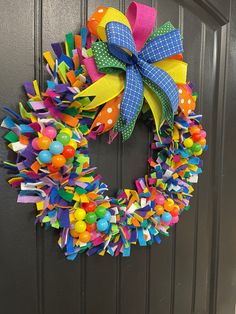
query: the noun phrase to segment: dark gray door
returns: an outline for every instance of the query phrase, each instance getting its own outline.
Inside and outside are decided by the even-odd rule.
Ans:
[[[67,262],[57,244],[57,234],[51,231],[47,232],[34,227],[34,209],[32,205],[16,205],[16,193],[5,183],[8,176],[1,168],[0,238],[1,242],[0,275],[0,312],[6,314],[145,314],[165,313],[170,314],[235,314],[236,271],[235,198],[234,186],[236,145],[234,139],[236,134],[235,125],[236,111],[235,106],[236,56],[235,47],[236,25],[235,21],[236,11],[236,1],[232,0],[230,9],[230,0],[187,0],[183,1],[165,0],[141,1],[158,9],[158,24],[168,20],[181,28],[184,36],[185,59],[189,64],[189,78],[199,92],[198,111],[204,114],[204,123],[208,133],[209,150],[204,157],[204,171],[191,204],[191,209],[183,215],[176,229],[172,229],[170,239],[163,239],[161,245],[148,248],[134,247],[130,258],[90,257],[82,256],[74,262]],[[124,11],[130,2],[122,0],[6,0],[0,0],[0,104],[16,108],[18,101],[25,100],[21,86],[24,81],[37,78],[42,87],[46,78],[43,68],[42,51],[50,49],[50,42],[63,41],[65,34],[71,31],[76,33],[91,13],[98,5],[113,6]],[[149,135],[145,126],[139,123],[131,140],[124,144],[118,141],[109,146],[105,143],[107,139],[102,138],[91,147],[94,164],[98,165],[100,172],[113,191],[122,186],[131,187],[133,179],[146,173]],[[2,140],[0,154],[1,160],[13,159]]]

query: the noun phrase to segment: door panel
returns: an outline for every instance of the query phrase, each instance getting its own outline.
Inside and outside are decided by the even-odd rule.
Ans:
[[[0,211],[0,221],[1,255],[0,261],[1,277],[0,291],[1,299],[1,308],[6,314],[17,313],[19,308],[26,314],[36,313],[37,309],[37,266],[36,235],[34,224],[35,215],[31,205],[16,204],[17,192],[11,189],[5,180],[10,179],[10,175],[1,167],[0,196],[1,200]],[[0,80],[0,99],[1,107],[8,106],[14,110],[18,101],[24,101],[25,99],[22,87],[22,81],[33,80],[35,74],[34,59],[34,6],[32,1],[27,0],[22,3],[17,3],[13,0],[9,0],[7,4],[0,0],[1,30],[0,60],[1,65]],[[0,159],[2,161],[7,159],[14,160],[14,153],[10,153],[6,145],[1,141]],[[6,114],[1,109],[1,120]],[[2,128],[0,131],[2,137],[5,133]],[[29,291],[33,294],[28,299]]]
[[[173,306],[176,313],[181,311],[185,313],[191,313],[192,307],[192,299],[194,280],[193,271],[195,258],[195,254],[196,218],[198,207],[198,186],[191,201],[191,209],[183,215],[180,220],[180,224],[176,228],[176,238],[174,260],[174,295]],[[202,87],[200,83],[201,76],[200,72],[201,70],[201,64],[204,52],[201,46],[203,45],[204,40],[202,28],[204,27],[200,19],[187,9],[182,8],[182,24],[184,40],[184,56],[187,63],[189,64],[188,69],[188,79],[194,84],[194,88],[199,92],[199,96],[201,95]],[[200,96],[197,103],[197,111],[201,113],[199,104],[200,104],[202,100]]]
[[[217,174],[220,176],[221,186],[218,192],[221,196],[219,207],[220,211],[220,217],[218,220],[218,224],[217,233],[218,237],[216,245],[218,246],[217,253],[218,260],[217,295],[217,301],[215,307],[217,313],[235,313],[235,291],[236,273],[235,269],[236,261],[235,246],[236,248],[235,225],[235,208],[234,204],[235,198],[235,178],[236,168],[235,163],[236,143],[233,136],[236,134],[236,126],[235,122],[236,116],[235,102],[236,98],[236,50],[235,45],[236,23],[235,17],[236,13],[236,1],[231,1],[231,7],[230,28],[224,27],[224,34],[229,40],[228,44],[223,42],[226,47],[226,54],[228,51],[228,59],[224,66],[226,67],[227,73],[226,90],[223,96],[222,106],[222,110],[219,115],[223,117],[222,122],[223,141],[222,142],[224,149],[220,145],[220,151],[222,155],[221,168],[221,172]]]
[[[34,228],[34,211],[32,205],[15,205],[16,193],[12,191],[5,181],[6,175],[2,168],[1,194],[2,206],[0,214],[0,233],[3,239],[3,252],[1,260],[1,295],[11,295],[15,302],[9,302],[9,298],[2,298],[1,306],[6,314],[21,313],[56,314],[108,314],[141,314],[145,313],[188,314],[192,313],[211,314],[230,314],[233,307],[233,291],[229,306],[222,297],[218,302],[218,295],[227,284],[219,270],[224,271],[224,263],[220,254],[225,253],[223,243],[226,238],[227,229],[226,220],[221,220],[221,196],[216,193],[223,191],[220,174],[223,170],[221,149],[224,138],[224,105],[225,69],[228,26],[223,26],[229,18],[229,1],[146,0],[141,2],[158,8],[157,26],[169,20],[182,31],[184,38],[185,61],[189,64],[188,79],[192,81],[199,94],[197,110],[204,115],[203,123],[207,130],[209,148],[204,157],[204,170],[192,200],[190,210],[182,215],[179,224],[171,230],[169,239],[162,237],[162,244],[149,247],[133,247],[130,258],[103,256],[81,256],[73,262],[67,261],[57,245],[58,232],[43,230],[39,227]],[[117,0],[79,0],[69,0],[7,1],[0,0],[0,15],[3,27],[0,49],[2,71],[5,75],[0,77],[0,103],[15,109],[19,99],[25,100],[21,86],[24,81],[37,78],[43,88],[48,76],[43,66],[42,51],[51,49],[50,44],[57,41],[62,42],[66,33],[70,32],[77,33],[94,9],[99,5],[112,6],[125,11],[131,1]],[[151,131],[139,120],[132,137],[127,143],[122,143],[120,137],[108,146],[106,134],[90,144],[92,163],[96,166],[113,194],[121,187],[132,188],[134,179],[145,174],[148,170],[147,161],[151,139]],[[4,142],[0,155],[2,160],[13,157],[8,151]],[[221,225],[225,234],[220,232]],[[7,222],[11,220],[11,229]],[[222,286],[217,286],[218,279]]]

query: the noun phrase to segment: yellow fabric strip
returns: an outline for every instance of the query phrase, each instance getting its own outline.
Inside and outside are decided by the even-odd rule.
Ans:
[[[36,95],[40,97],[40,93],[38,84],[37,80],[34,80],[33,83],[33,85]]]
[[[53,59],[50,51],[45,51],[43,54],[43,56],[49,65],[50,68],[53,72],[54,68],[55,63]]]
[[[70,56],[68,46],[68,44],[65,40],[65,46],[66,54],[69,58]]]

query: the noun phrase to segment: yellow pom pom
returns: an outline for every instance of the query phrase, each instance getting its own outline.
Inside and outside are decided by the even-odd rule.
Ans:
[[[191,148],[193,144],[193,140],[190,138],[188,138],[184,140],[184,146],[187,148]]]
[[[203,150],[201,148],[199,151],[194,153],[195,156],[200,156],[203,152]]]
[[[86,215],[86,211],[84,209],[80,208],[76,209],[76,211],[74,213],[74,217],[75,215],[76,220],[82,220],[84,219]]]
[[[71,139],[67,145],[72,146],[76,151],[77,147],[77,142],[75,140]]]
[[[83,221],[80,220],[76,222],[75,225],[75,231],[79,233],[81,233],[85,231],[86,229],[86,223]]]
[[[60,132],[61,133],[66,133],[71,137],[72,137],[72,133],[71,129],[67,128],[63,128]]]

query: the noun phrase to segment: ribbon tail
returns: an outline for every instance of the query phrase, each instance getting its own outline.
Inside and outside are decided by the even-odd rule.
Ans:
[[[123,140],[124,141],[128,140],[131,136],[133,132],[134,128],[136,124],[137,119],[141,110],[143,106],[143,96],[138,109],[136,115],[130,123],[130,124],[124,127],[121,132]]]
[[[162,108],[161,103],[157,94],[154,92],[152,90],[148,85],[149,84],[145,84],[144,87],[144,97],[146,100],[152,112],[155,124],[157,134],[162,122]]]
[[[161,69],[149,64],[141,59],[139,59],[139,63],[138,63],[141,74],[146,78],[150,80],[163,91],[166,96],[168,102],[170,103],[173,113],[177,110],[179,102],[179,95],[177,86],[173,79],[172,80],[171,76]]]
[[[173,123],[174,119],[173,111],[169,102],[168,99],[163,91],[154,83],[150,80],[144,77],[143,76],[143,80],[146,85],[152,90],[152,92],[156,94],[158,98],[161,105],[161,112],[160,125],[166,120],[171,127],[173,127]]]
[[[75,99],[82,97],[94,97],[92,101],[87,105],[83,107],[84,110],[88,110],[96,108],[101,105],[109,101],[117,96],[121,93],[124,88],[124,76],[120,74],[108,74],[103,77],[97,81],[81,92],[77,94],[74,98]]]
[[[110,101],[107,102],[100,111],[96,118],[95,119],[90,129],[92,130],[97,127],[103,125],[103,129],[98,133],[101,134],[106,132],[113,128],[117,121],[119,117],[120,113],[120,104],[123,94],[122,96],[122,93]]]
[[[133,120],[136,115],[143,98],[143,85],[142,78],[136,65],[129,65],[131,66],[127,66],[126,79],[124,94],[121,104],[121,118],[124,125],[128,124]]]
[[[166,59],[161,61],[153,63],[154,66],[164,71],[174,80],[176,84],[186,84],[187,72],[187,70],[188,64],[184,62],[178,60],[170,59]]]
[[[123,142],[127,141],[131,136],[133,132],[134,128],[136,124],[137,119],[141,110],[143,106],[143,96],[139,106],[137,110],[137,112],[135,116],[132,121],[128,124],[124,125],[120,116],[114,128],[114,131],[117,132],[121,132],[122,136]]]
[[[123,140],[124,141],[128,140],[131,135],[133,131],[139,114],[142,108],[143,104],[143,85],[142,78],[140,74],[136,65],[127,66],[126,79],[126,84],[123,98],[121,104],[121,114],[114,128],[114,132],[115,131],[121,132]]]

